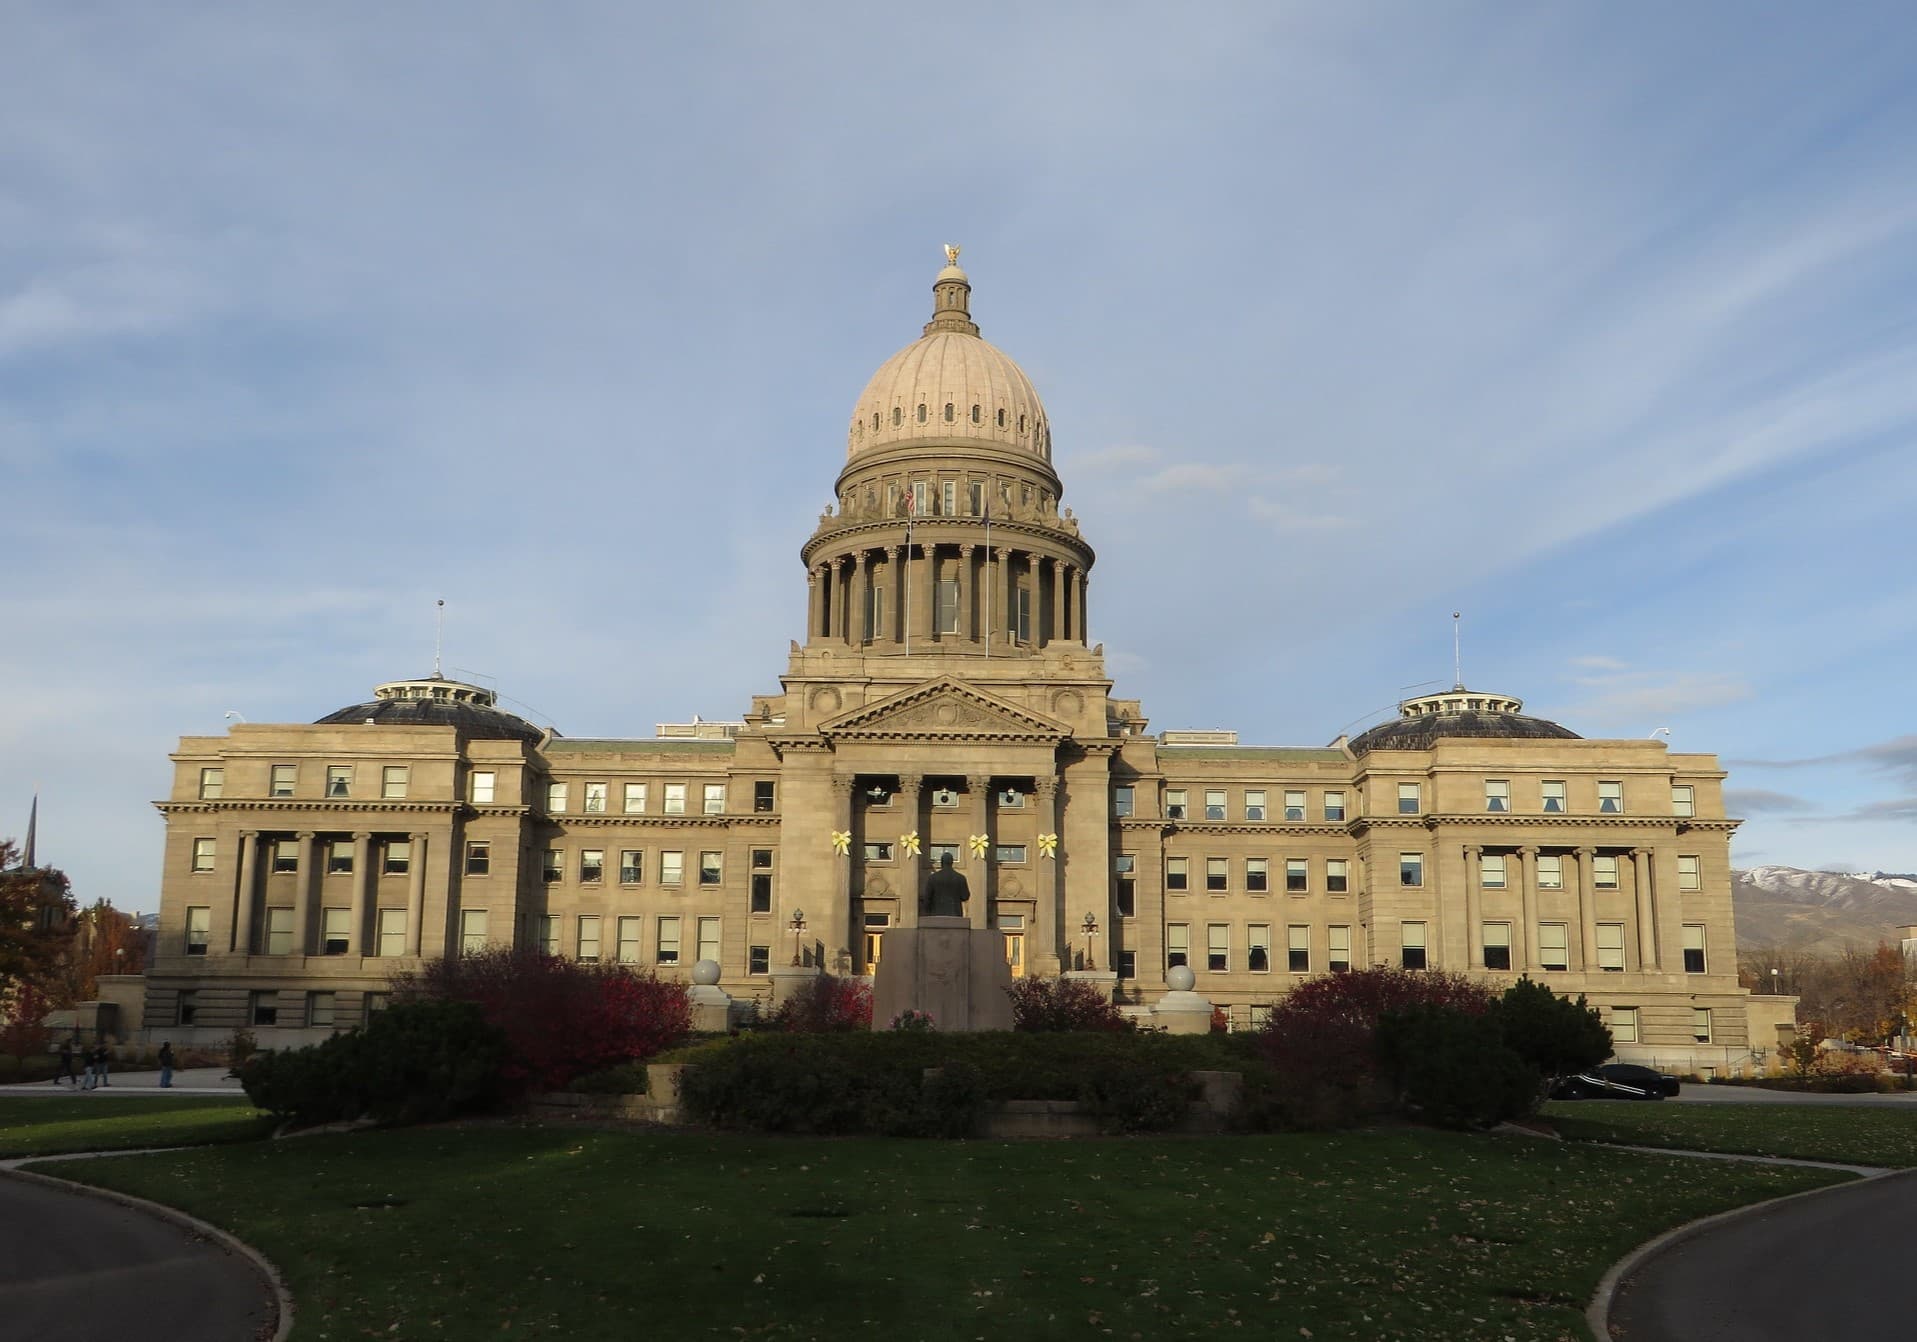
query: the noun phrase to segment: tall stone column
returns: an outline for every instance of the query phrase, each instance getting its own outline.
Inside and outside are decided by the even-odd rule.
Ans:
[[[1076,575],[1077,599],[1075,605],[1075,611],[1077,628],[1076,637],[1080,643],[1089,643],[1087,610],[1088,588],[1088,575],[1081,568]]]
[[[919,567],[914,598],[916,605],[914,635],[925,639],[929,645],[937,636],[938,627],[936,606],[937,548],[935,543],[926,542],[921,545],[923,556]]]
[[[312,926],[314,918],[315,893],[321,861],[320,846],[315,832],[299,832],[299,865],[296,883],[291,954],[302,956],[311,954]]]
[[[969,865],[973,865],[978,876],[970,882],[971,896],[968,906],[968,917],[974,929],[990,927],[991,883],[990,879],[991,863],[990,851],[974,863],[970,862],[971,853],[969,842],[966,851]],[[991,835],[990,820],[991,775],[971,774],[966,777],[967,793],[971,800],[971,828],[968,834]]]
[[[253,955],[255,942],[255,913],[258,900],[258,859],[259,835],[257,831],[246,830],[239,834],[240,854],[236,916],[234,936],[234,950],[241,955]]]
[[[1582,971],[1586,973],[1597,972],[1596,926],[1596,913],[1594,879],[1594,863],[1596,852],[1595,847],[1581,847],[1576,850],[1578,862],[1578,903],[1581,929]]]
[[[977,642],[979,637],[977,622],[973,610],[974,583],[973,576],[977,547],[970,543],[959,545],[958,590],[959,637],[968,642]]]
[[[1537,847],[1525,846],[1518,850],[1520,872],[1523,931],[1521,943],[1523,950],[1522,967],[1527,971],[1540,969],[1537,936],[1538,917],[1536,871]]]
[[[1001,577],[1004,599],[1002,605],[1004,613],[1002,626],[1007,648],[1015,648],[1017,643],[1016,595],[1018,590],[1017,575],[1017,552],[1008,548],[1001,550]]]
[[[368,925],[370,894],[373,878],[371,832],[355,832],[351,898],[349,954],[367,956],[369,942]]]
[[[1648,848],[1633,849],[1634,885],[1638,925],[1637,934],[1639,969],[1657,971],[1661,969],[1661,958],[1656,921],[1652,852]]]
[[[807,641],[811,642],[822,634],[821,623],[821,585],[819,581],[819,570],[814,567],[808,569],[807,575],[808,593],[808,611]]]
[[[1069,639],[1066,567],[1062,561],[1054,557],[1051,561],[1053,595],[1052,610],[1046,625],[1046,642],[1063,641]]]
[[[868,553],[862,548],[853,558],[852,594],[849,615],[854,632],[851,641],[854,646],[861,646],[875,637],[877,631],[868,623],[870,607],[869,592],[871,579],[868,567]]]
[[[838,607],[837,624],[837,636],[847,647],[856,646],[857,632],[852,596],[853,579],[845,557],[837,557],[832,562],[834,604]]]
[[[923,777],[917,774],[901,774],[899,819],[903,826],[898,835],[891,836],[894,842],[900,844],[897,859],[901,888],[899,892],[901,915],[909,909],[910,925],[917,925],[923,886],[923,871],[920,853],[906,853],[899,839],[906,833],[919,833],[923,842],[924,832],[921,826]]]
[[[421,955],[421,939],[425,894],[425,873],[427,857],[427,834],[414,833],[409,836],[410,844],[406,930],[406,953],[411,956]]]
[[[1039,863],[1050,863],[1049,875],[1036,883],[1035,895],[1036,923],[1027,952],[1028,973],[1045,974],[1055,973],[1058,965],[1070,966],[1060,939],[1059,912],[1064,903],[1063,857],[1040,858]],[[1060,791],[1056,776],[1041,776],[1034,779],[1039,833],[1063,834],[1059,805]]]
[[[1485,969],[1482,938],[1481,846],[1469,845],[1464,848],[1465,870],[1465,907],[1468,965],[1472,970]]]

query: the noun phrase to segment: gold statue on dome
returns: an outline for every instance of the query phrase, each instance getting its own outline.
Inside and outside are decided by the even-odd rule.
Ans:
[[[956,268],[961,248],[958,244],[946,243],[943,247],[949,265]]]

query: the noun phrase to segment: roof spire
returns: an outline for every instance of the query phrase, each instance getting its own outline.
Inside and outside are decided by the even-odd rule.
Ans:
[[[923,329],[923,334],[929,336],[937,332],[955,332],[976,337],[980,334],[978,326],[971,320],[969,309],[970,284],[966,274],[956,263],[961,249],[958,244],[948,243],[944,247],[947,264],[939,273],[934,282],[935,303],[933,316]]]

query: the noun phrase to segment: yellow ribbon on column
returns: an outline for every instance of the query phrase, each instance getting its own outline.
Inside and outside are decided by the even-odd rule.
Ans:
[[[1055,859],[1057,854],[1059,836],[1055,833],[1046,833],[1036,836],[1041,857]]]
[[[917,855],[920,851],[920,838],[916,831],[900,835],[899,843],[902,850],[906,855]]]
[[[852,836],[849,831],[832,831],[831,836],[831,841],[834,851],[840,855],[849,855]]]
[[[973,854],[981,858],[986,856],[990,847],[990,839],[988,835],[982,834],[969,835],[968,843]]]

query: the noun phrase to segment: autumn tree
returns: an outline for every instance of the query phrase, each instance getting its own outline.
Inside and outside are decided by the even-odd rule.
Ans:
[[[0,840],[0,1015],[13,1015],[29,995],[52,997],[57,991],[57,978],[69,940],[74,906],[67,877],[55,869],[22,867],[17,847],[10,840]]]
[[[144,971],[145,938],[134,919],[103,899],[78,914],[72,921],[72,931],[51,990],[58,1006],[97,999],[99,976],[115,974],[138,974]]]

